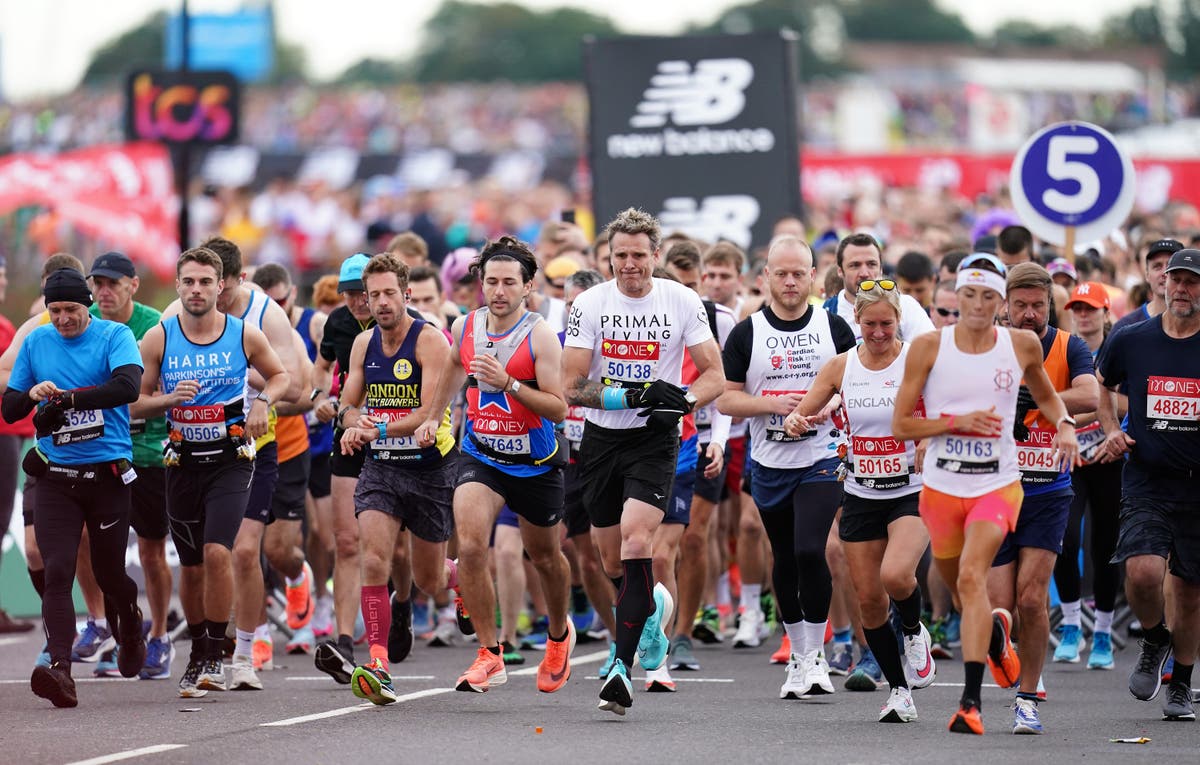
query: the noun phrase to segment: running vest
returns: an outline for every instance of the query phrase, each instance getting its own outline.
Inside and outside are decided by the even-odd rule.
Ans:
[[[884,370],[869,370],[862,365],[857,348],[848,352],[840,389],[849,430],[849,471],[843,488],[847,494],[867,499],[888,499],[904,496],[919,490],[922,484],[921,475],[915,468],[915,443],[911,441],[900,442],[892,436],[892,418],[910,344],[904,342],[897,358]],[[918,402],[918,414],[923,416],[922,405]]]
[[[396,352],[390,356],[385,354],[382,343],[382,330],[378,327],[372,329],[364,360],[365,413],[372,416],[386,417],[391,421],[402,419],[421,405],[422,385],[422,368],[416,362],[417,341],[426,321],[415,319]],[[417,445],[415,435],[378,439],[370,443],[370,456],[376,460],[411,467],[431,467],[439,464],[454,445],[448,410],[437,432],[436,442],[433,446],[422,448]]]
[[[321,423],[312,409],[303,415],[309,431],[308,435],[311,453],[315,456],[330,456],[333,444],[333,422]],[[295,329],[304,342],[310,361],[315,362],[320,348],[311,338],[311,321],[316,312],[314,308],[305,308]]]
[[[1029,411],[1024,418],[1024,423],[1029,429],[1029,438],[1016,444],[1018,465],[1021,471],[1021,480],[1027,496],[1047,493],[1067,489],[1071,486],[1070,472],[1061,472],[1055,469],[1053,443],[1058,428],[1035,409]],[[1044,368],[1055,390],[1062,391],[1069,389],[1071,384],[1067,353],[1069,334],[1049,326],[1046,331],[1055,333],[1049,352],[1045,355]]]
[[[923,394],[926,411],[931,418],[965,414],[994,407],[1002,417],[1000,438],[993,438],[949,433],[931,438],[923,466],[924,484],[944,493],[959,497],[977,497],[1020,480],[1012,435],[1021,370],[1008,329],[995,328],[996,342],[990,350],[981,354],[968,354],[959,350],[954,339],[954,327],[941,329],[938,355],[928,375]]]
[[[472,375],[469,379],[466,395],[468,410],[462,447],[464,452],[511,475],[520,477],[544,474],[550,467],[544,464],[554,455],[558,447],[553,423],[531,411],[513,396],[477,380]],[[537,382],[531,335],[533,328],[544,319],[538,312],[526,312],[517,323],[504,334],[494,335],[487,332],[488,309],[484,307],[473,312],[463,324],[463,335],[460,342],[460,359],[464,369],[469,369],[471,361],[478,355],[494,355],[507,373],[524,385],[536,386]],[[512,464],[497,455],[512,456],[515,461],[534,464]]]
[[[825,310],[813,307],[808,325],[797,331],[780,331],[773,327],[762,311],[752,314],[753,346],[747,371],[745,391],[754,396],[775,396],[793,393],[802,397],[822,366],[837,355],[828,314]],[[844,435],[829,423],[796,437],[787,435],[784,428],[785,415],[772,414],[748,418],[752,460],[763,466],[773,468],[808,467],[820,460],[837,456],[837,448],[844,443]]]
[[[163,320],[164,342],[159,384],[164,393],[171,393],[182,380],[198,380],[201,384],[200,392],[188,403],[171,407],[166,414],[169,427],[181,435],[185,450],[197,464],[215,464],[232,456],[236,447],[230,439],[229,427],[243,423],[245,418],[248,363],[243,344],[243,322],[238,318],[225,315],[223,332],[217,340],[207,344],[194,343],[185,336],[177,315]]]
[[[265,314],[271,301],[264,291],[250,290],[250,299],[246,309],[240,317],[243,322],[262,330]],[[260,450],[267,444],[275,440],[276,436],[276,425],[278,416],[273,406],[268,411],[268,431],[255,441],[256,450]],[[262,392],[249,385],[248,377],[247,375],[246,390],[246,401],[251,402]]]

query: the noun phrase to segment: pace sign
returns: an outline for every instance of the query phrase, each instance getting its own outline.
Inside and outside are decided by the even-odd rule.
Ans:
[[[1023,223],[1040,238],[1052,244],[1063,246],[1067,239],[1067,228],[1074,228],[1073,242],[1085,242],[1105,237],[1122,224],[1132,208],[1136,189],[1132,162],[1107,131],[1091,123],[1072,121],[1048,126],[1031,137],[1022,147],[1014,159],[1011,170],[1010,185],[1014,207]]]

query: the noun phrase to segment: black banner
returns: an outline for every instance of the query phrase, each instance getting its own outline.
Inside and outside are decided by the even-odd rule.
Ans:
[[[162,142],[168,145],[209,145],[233,143],[238,139],[240,123],[240,85],[230,72],[189,70],[185,71],[135,71],[128,77],[126,91],[125,132],[127,140],[145,140]]]
[[[746,249],[767,244],[774,221],[785,214],[798,214],[801,208],[798,136],[796,38],[794,33],[664,38],[630,37],[591,40],[585,45],[585,64],[589,104],[589,152],[593,181],[593,205],[599,226],[630,205],[657,215],[665,233],[678,230],[708,241],[727,239]]]

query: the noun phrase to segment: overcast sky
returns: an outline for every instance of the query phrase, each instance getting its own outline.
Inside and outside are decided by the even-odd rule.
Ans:
[[[77,84],[92,52],[111,38],[133,26],[157,9],[179,9],[180,0],[0,0],[0,93],[13,100],[68,90]],[[312,0],[276,0],[278,28],[283,39],[306,48],[311,73],[320,78],[330,78],[365,56],[402,57],[412,53],[417,44],[416,34],[442,0],[337,0],[331,4]],[[1089,29],[1114,12],[1144,4],[1147,0],[1006,0],[937,0],[942,7],[958,12],[977,33],[989,33],[998,23],[1011,18],[1026,18],[1042,24],[1070,22]],[[637,0],[524,0],[524,5],[541,8],[570,5],[608,15],[624,32],[674,34],[690,22],[708,22],[739,0],[672,0],[657,2]],[[188,7],[192,13],[226,11],[253,4],[254,0],[191,0]],[[1170,7],[1180,0],[1167,0]]]

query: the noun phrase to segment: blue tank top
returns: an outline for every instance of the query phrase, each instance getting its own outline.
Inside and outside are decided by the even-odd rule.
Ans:
[[[421,405],[422,381],[422,369],[416,362],[417,340],[426,322],[418,319],[414,321],[395,354],[387,356],[383,350],[381,328],[373,328],[364,359],[365,413],[374,416],[384,416],[394,421],[402,418]],[[413,435],[376,440],[370,443],[370,454],[373,459],[405,467],[431,467],[440,463],[444,456],[442,439],[432,447],[420,448]]]
[[[311,409],[305,415],[305,420],[308,427],[310,450],[310,454],[327,456],[331,453],[333,444],[333,423],[321,423]],[[311,321],[316,311],[311,308],[305,308],[295,329],[300,335],[304,343],[310,361],[316,362],[318,347],[311,338]]]
[[[162,321],[165,339],[160,378],[163,393],[171,393],[182,380],[198,380],[201,384],[200,393],[186,404],[170,408],[166,414],[170,428],[182,434],[184,442],[194,449],[198,456],[228,448],[230,426],[242,423],[245,418],[245,398],[248,363],[243,344],[243,321],[233,316],[224,316],[225,326],[220,338],[208,344],[196,343],[186,338],[177,315]]]

